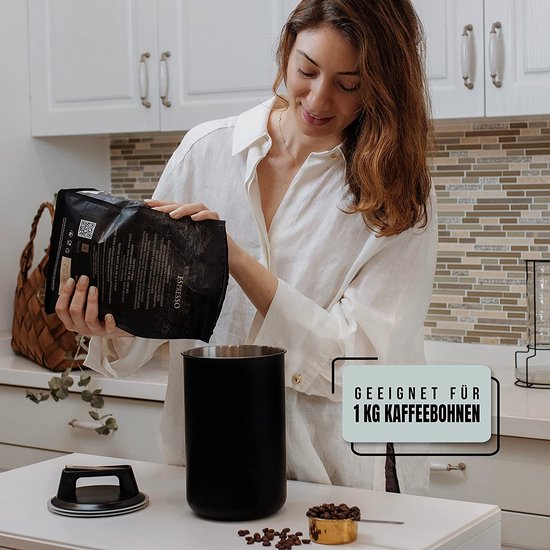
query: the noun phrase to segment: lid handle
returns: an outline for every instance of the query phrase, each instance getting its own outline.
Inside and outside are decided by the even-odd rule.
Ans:
[[[124,500],[132,498],[139,494],[139,490],[137,484],[131,465],[80,466],[76,465],[67,465],[62,471],[57,494],[57,498],[66,502],[77,502],[76,487],[77,480],[81,478],[95,477],[114,476],[118,478],[120,490],[120,500]]]

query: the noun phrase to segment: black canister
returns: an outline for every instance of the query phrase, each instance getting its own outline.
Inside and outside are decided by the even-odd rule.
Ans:
[[[185,426],[187,501],[192,510],[199,515],[212,519],[228,521],[247,520],[268,516],[281,508],[286,501],[286,443],[285,420],[284,350],[279,348],[249,345],[196,347],[183,353],[184,371]]]

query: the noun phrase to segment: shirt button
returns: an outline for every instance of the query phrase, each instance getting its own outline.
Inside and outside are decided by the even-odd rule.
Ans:
[[[295,373],[292,377],[292,383],[296,385],[301,383],[302,379],[302,375],[297,373]]]
[[[332,160],[335,160],[337,158],[336,154],[331,154],[329,158]]]

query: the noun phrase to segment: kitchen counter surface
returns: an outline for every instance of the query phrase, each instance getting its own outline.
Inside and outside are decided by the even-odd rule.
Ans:
[[[491,346],[426,342],[428,362],[432,364],[482,364],[490,367],[494,376],[499,380],[501,392],[501,436],[521,437],[550,440],[550,390],[520,388],[514,385],[514,348],[510,346]],[[104,395],[159,401],[164,401],[168,371],[167,364],[155,357],[149,364],[139,370],[131,377],[124,379],[107,378],[91,371],[87,371],[98,380]],[[17,356],[11,351],[9,338],[0,338],[0,384],[37,388],[47,388],[47,382],[53,373],[22,357]],[[75,383],[71,391],[80,391]],[[74,374],[76,380],[79,374]]]
[[[506,436],[550,440],[550,390],[531,388],[523,388],[515,385],[515,351],[526,349],[512,346],[502,346],[467,344],[460,344],[426,341],[426,360],[431,364],[473,364],[486,365],[491,368],[492,375],[500,381],[501,403],[501,435]],[[548,367],[550,371],[550,353],[540,354],[543,360],[549,361]]]
[[[90,370],[85,371],[100,382],[103,395],[158,401],[164,401],[168,372],[167,366],[159,359],[153,358],[147,367],[139,369],[134,375],[125,379],[108,378]],[[0,338],[0,384],[43,389],[48,388],[48,381],[55,373],[32,362],[24,357],[16,355],[11,349],[10,339],[6,337]],[[70,391],[77,392],[81,390],[76,383],[79,377],[78,370],[73,376],[75,382]]]
[[[154,548],[186,550],[240,550],[248,547],[244,539],[236,535],[239,529],[261,532],[264,527],[279,529],[287,527],[293,532],[302,531],[307,538],[307,520],[304,514],[310,506],[326,502],[345,503],[359,506],[364,518],[402,520],[404,525],[360,523],[358,540],[345,548],[418,550],[423,549],[500,550],[500,509],[495,506],[297,482],[288,481],[288,499],[283,509],[271,517],[253,521],[233,522],[217,522],[199,518],[188,508],[185,498],[185,468],[135,461],[123,461],[132,465],[140,490],[149,496],[150,502],[146,508],[130,514],[105,518],[70,518],[53,514],[47,510],[46,503],[56,492],[62,468],[67,464],[82,465],[121,464],[120,459],[73,454],[0,474],[0,546],[18,550],[59,549],[114,549],[150,550]],[[257,543],[253,548],[264,548]],[[320,548],[312,544],[308,548]]]

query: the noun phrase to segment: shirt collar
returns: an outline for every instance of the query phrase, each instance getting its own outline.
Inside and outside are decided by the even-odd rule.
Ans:
[[[270,138],[267,128],[270,113],[277,98],[273,97],[272,98],[249,110],[242,113],[237,119],[235,126],[233,138],[232,155],[234,156],[248,148],[257,141],[261,139],[268,141]],[[316,153],[313,155],[325,156],[332,158],[339,158],[345,162],[345,156],[343,152],[343,145],[342,143],[329,150]]]
[[[266,141],[270,139],[267,129],[268,121],[271,110],[276,98],[272,98],[241,114],[237,119],[234,130],[232,152],[233,156],[249,148],[252,144],[261,139]]]

